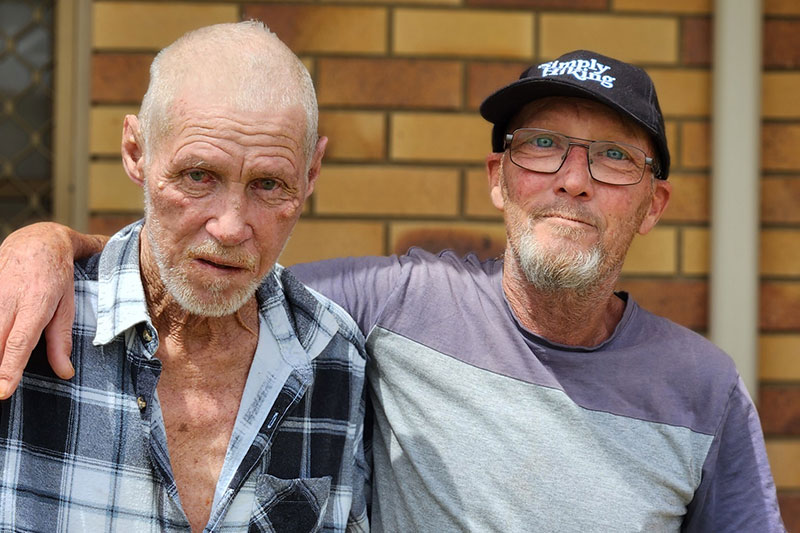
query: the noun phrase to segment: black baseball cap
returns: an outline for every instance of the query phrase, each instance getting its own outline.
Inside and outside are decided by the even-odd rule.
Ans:
[[[643,127],[653,140],[657,155],[658,166],[654,171],[657,178],[666,179],[669,173],[670,159],[663,118],[653,82],[647,73],[639,67],[587,50],[577,50],[565,54],[554,60],[529,67],[520,76],[518,80],[498,90],[484,100],[480,107],[480,114],[494,125],[492,132],[492,148],[494,152],[503,152],[507,124],[523,106],[537,99],[552,96],[571,96],[591,99],[610,107]]]

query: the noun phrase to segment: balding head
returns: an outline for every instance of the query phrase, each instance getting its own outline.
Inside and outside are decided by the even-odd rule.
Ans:
[[[316,97],[309,73],[296,55],[261,22],[246,22],[209,26],[187,33],[157,55],[150,68],[150,82],[139,113],[139,119],[144,137],[145,157],[153,153],[154,148],[175,123],[172,112],[184,96],[205,97],[208,101],[246,111],[281,110],[296,106],[302,108],[306,117],[304,149],[307,158],[311,157],[316,142],[318,115]]]

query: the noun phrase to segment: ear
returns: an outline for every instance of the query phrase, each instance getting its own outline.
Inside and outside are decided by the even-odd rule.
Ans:
[[[493,204],[498,210],[503,211],[504,207],[504,201],[502,189],[503,185],[502,166],[502,161],[503,153],[492,152],[486,156],[486,167],[490,193],[490,197]]]
[[[648,233],[656,224],[667,207],[671,195],[672,185],[665,180],[655,180],[655,189],[650,202],[650,206],[645,216],[640,225],[638,232],[643,235]]]
[[[315,183],[320,173],[322,160],[328,141],[327,137],[323,136],[318,139],[307,175],[307,180],[308,186],[306,191],[305,200],[310,196],[314,189]]]
[[[140,186],[143,186],[144,178],[143,166],[144,162],[143,143],[138,117],[134,115],[126,115],[124,121],[121,148],[123,166],[129,178]]]

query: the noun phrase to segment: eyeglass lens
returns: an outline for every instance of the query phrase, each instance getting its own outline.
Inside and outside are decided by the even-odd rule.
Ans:
[[[559,170],[568,153],[570,145],[588,147],[588,161],[591,174],[594,179],[605,183],[622,185],[638,183],[642,178],[646,162],[646,154],[639,148],[622,143],[602,141],[573,142],[571,138],[559,133],[538,129],[525,128],[516,130],[513,134],[510,149],[511,161],[524,168],[535,172],[554,173]]]

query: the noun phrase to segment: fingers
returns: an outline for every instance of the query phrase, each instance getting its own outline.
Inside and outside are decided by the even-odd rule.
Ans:
[[[51,321],[45,329],[45,337],[47,344],[47,357],[50,365],[56,374],[63,379],[69,379],[73,377],[75,372],[70,360],[72,341],[71,331],[74,318],[74,290],[68,289],[61,300]]]
[[[49,223],[37,223],[13,232],[0,244],[0,400],[9,397],[17,386],[32,351],[38,342],[46,324],[51,320],[56,312],[60,312],[58,325],[46,336],[53,346],[51,353],[56,365],[54,369],[59,376],[72,376],[67,349],[71,341],[70,328],[65,323],[74,313],[74,291],[72,279],[72,249],[71,240],[62,227]],[[66,338],[57,339],[66,329]]]
[[[31,332],[39,332],[43,329],[45,324],[36,318],[36,313],[27,312],[25,308],[16,310],[16,318],[9,326],[7,336],[0,330],[0,345],[3,349],[0,365],[0,399],[6,399],[12,394],[18,385],[31,353],[38,342],[38,335],[34,336]]]

